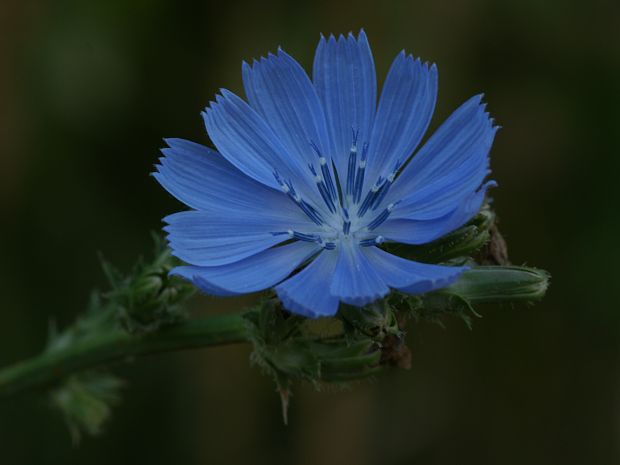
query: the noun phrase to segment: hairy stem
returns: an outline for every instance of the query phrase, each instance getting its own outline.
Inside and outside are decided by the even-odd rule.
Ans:
[[[0,370],[0,398],[20,391],[49,385],[73,373],[87,369],[95,368],[132,357],[157,353],[245,342],[248,336],[245,322],[242,313],[215,316],[199,319],[189,320],[153,333],[138,335],[132,335],[120,328],[112,329],[83,339],[65,348],[45,352],[32,358]]]

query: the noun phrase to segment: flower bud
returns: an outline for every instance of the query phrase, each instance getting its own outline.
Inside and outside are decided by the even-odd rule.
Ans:
[[[472,304],[478,303],[495,302],[499,303],[503,302],[534,301],[542,299],[549,285],[550,276],[546,271],[534,268],[514,266],[477,266],[463,273],[456,283],[438,292],[455,295]]]
[[[149,263],[140,262],[129,275],[124,276],[104,261],[103,265],[113,290],[105,295],[112,307],[117,309],[118,318],[123,327],[130,333],[150,332],[169,324],[175,323],[183,319],[184,315],[178,304],[194,292],[192,286],[179,278],[169,276],[169,272],[177,261],[171,254],[162,240],[156,238],[156,247],[154,259]]]
[[[388,334],[400,335],[400,329],[394,312],[390,306],[378,302],[362,308],[341,304],[338,315],[343,322],[346,331],[353,336],[360,334],[366,336],[371,337],[376,340],[380,340]]]

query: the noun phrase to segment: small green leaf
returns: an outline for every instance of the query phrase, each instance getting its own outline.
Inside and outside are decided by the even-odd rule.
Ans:
[[[120,391],[124,384],[122,380],[108,373],[102,372],[85,372],[70,377],[59,387],[50,392],[51,405],[63,415],[69,429],[74,444],[78,444],[84,434],[95,436],[100,434],[104,425],[110,417],[112,407],[120,401]]]

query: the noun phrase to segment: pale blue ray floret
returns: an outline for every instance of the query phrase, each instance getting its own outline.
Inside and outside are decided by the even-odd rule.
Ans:
[[[189,265],[176,267],[171,273],[189,280],[208,294],[230,296],[274,288],[286,310],[310,317],[333,316],[341,302],[361,307],[385,296],[392,289],[417,295],[453,284],[466,267],[425,264],[398,257],[378,247],[385,243],[425,244],[465,224],[478,212],[493,181],[483,182],[489,173],[489,152],[497,129],[478,95],[464,102],[419,149],[434,110],[437,93],[437,68],[401,52],[390,66],[378,103],[375,67],[366,35],[363,30],[357,35],[320,37],[311,80],[301,66],[282,50],[241,67],[247,102],[223,88],[203,114],[207,131],[217,151],[182,139],[169,139],[154,176],[171,194],[192,209],[165,217],[168,242],[175,255]]]

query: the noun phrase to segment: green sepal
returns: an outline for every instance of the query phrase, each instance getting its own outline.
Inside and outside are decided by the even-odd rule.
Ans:
[[[412,245],[400,244],[388,246],[388,250],[398,255],[409,259],[426,263],[435,263],[444,262],[451,259],[459,257],[466,257],[471,255],[479,250],[489,241],[491,236],[489,230],[495,219],[495,215],[488,207],[484,207],[468,224],[430,243],[422,245]]]
[[[464,322],[470,329],[472,326],[472,316],[479,316],[469,302],[456,295],[435,292],[413,296],[395,291],[389,296],[388,301],[395,311],[407,317],[414,318],[416,321],[423,320],[432,322],[444,327],[443,319],[447,316],[456,317]]]

